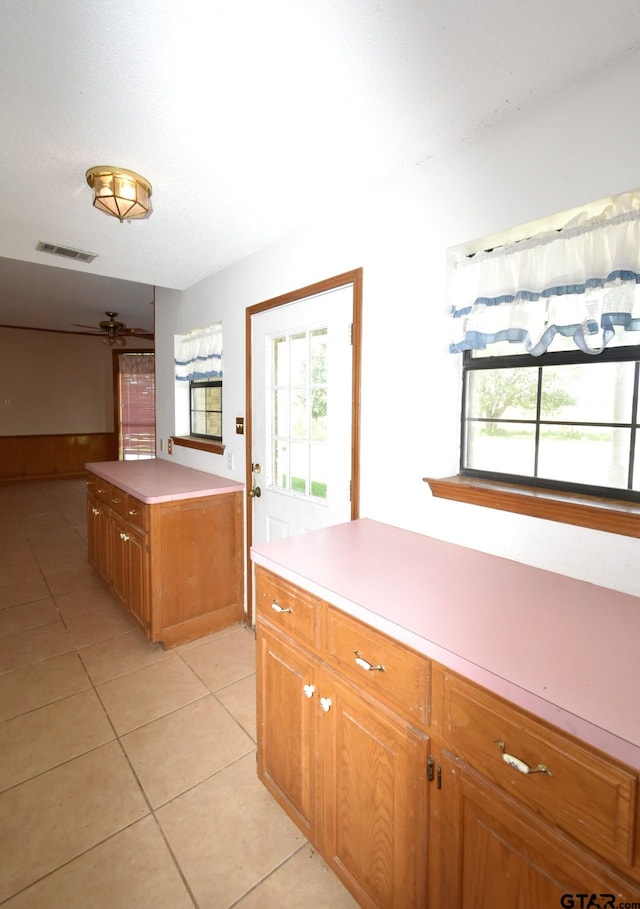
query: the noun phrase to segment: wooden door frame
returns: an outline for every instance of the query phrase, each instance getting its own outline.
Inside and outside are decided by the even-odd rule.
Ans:
[[[246,395],[245,446],[245,482],[247,491],[252,487],[252,480],[252,318],[257,314],[352,284],[352,416],[351,439],[351,521],[359,518],[360,482],[360,415],[361,369],[362,300],[363,271],[360,267],[251,306],[246,309],[245,335],[246,339],[246,374],[245,379]],[[253,540],[253,523],[252,500],[247,494],[245,500],[246,554],[246,613],[247,625],[251,626],[252,610],[252,566],[250,552]]]

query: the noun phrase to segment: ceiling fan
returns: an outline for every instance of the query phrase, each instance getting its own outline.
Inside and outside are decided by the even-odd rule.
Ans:
[[[104,343],[114,346],[126,346],[126,336],[149,339],[153,340],[154,336],[153,333],[141,328],[133,328],[127,327],[125,323],[116,319],[117,313],[108,311],[104,313],[109,319],[98,322],[98,326],[83,325],[78,323],[73,323],[74,327],[78,327],[87,329],[91,329],[91,334],[99,335],[103,335]]]

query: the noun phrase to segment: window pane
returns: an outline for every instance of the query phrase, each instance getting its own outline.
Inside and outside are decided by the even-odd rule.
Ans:
[[[221,436],[222,432],[221,418],[221,414],[216,412],[208,412],[206,415],[206,434],[212,436]]]
[[[192,417],[193,421],[193,431],[197,434],[206,435],[206,413],[199,411],[193,413]]]
[[[541,411],[541,419],[546,420],[552,419],[575,421],[613,423],[630,422],[633,391],[634,362],[609,363],[593,363],[550,367],[543,368]]]
[[[467,416],[491,420],[508,419],[535,419],[536,413],[537,387],[539,370],[536,366],[516,369],[494,369],[468,371]]]
[[[212,410],[221,411],[222,407],[222,391],[221,387],[210,387],[205,389],[206,393],[206,409]]]
[[[311,445],[310,450],[310,495],[323,499],[327,499],[327,485],[328,467],[327,463],[328,453],[327,447],[323,445]]]
[[[510,423],[506,424],[483,423],[469,422],[467,426],[466,460],[464,466],[472,469],[502,472],[527,476],[533,476],[535,467],[535,433],[533,427],[525,424]]]
[[[540,434],[538,472],[539,477],[554,480],[598,486],[627,488],[630,433],[628,429],[611,429],[600,427],[578,427],[559,424],[552,427],[543,427]]]
[[[195,386],[192,390],[192,394],[193,408],[196,410],[204,410],[206,405],[206,388],[195,388]]]

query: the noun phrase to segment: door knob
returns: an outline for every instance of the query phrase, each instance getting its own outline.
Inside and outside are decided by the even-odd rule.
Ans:
[[[253,486],[255,487],[251,487],[248,491],[248,496],[252,498],[259,498],[261,495],[261,490],[259,486]]]

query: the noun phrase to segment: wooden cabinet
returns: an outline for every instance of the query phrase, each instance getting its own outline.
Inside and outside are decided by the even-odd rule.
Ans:
[[[166,648],[199,637],[241,620],[243,613],[243,567],[242,495],[241,491],[194,497],[188,497],[148,504],[126,491],[90,472],[87,478],[87,539],[89,560],[153,642],[162,642]]]
[[[616,905],[640,896],[636,860],[637,772],[441,666],[434,666],[433,716],[437,729],[433,756],[440,782],[432,796],[432,826],[442,832],[430,850],[430,904],[445,909],[507,909],[570,905],[570,895],[591,894],[608,894],[606,905]]]
[[[633,905],[631,901],[634,891],[637,899],[640,887],[626,882],[604,863],[599,862],[554,828],[544,823],[515,799],[499,790],[465,763],[445,752],[437,756],[442,779],[441,788],[432,798],[434,839],[431,850],[434,857],[430,877],[429,906],[439,909],[540,909],[544,907]]]
[[[325,640],[328,627],[342,640],[329,606],[294,586],[257,567],[256,582],[258,658],[258,773],[260,778],[356,898],[364,907],[410,907],[416,909],[426,906],[427,776],[429,741],[425,732],[412,722],[412,707],[417,701],[426,710],[428,661],[407,650],[412,669],[406,670],[392,640],[351,620],[344,636],[356,635],[357,643],[348,660],[344,650],[338,660]],[[407,710],[391,708],[403,700],[403,690],[394,686],[394,666],[398,669],[399,687],[409,675],[414,678]],[[380,689],[371,679],[384,675],[386,684]],[[374,652],[384,663],[367,663]]]
[[[258,776],[363,907],[382,909],[540,909],[548,907],[640,905],[640,813],[637,771],[393,639],[256,564],[258,667]]]

